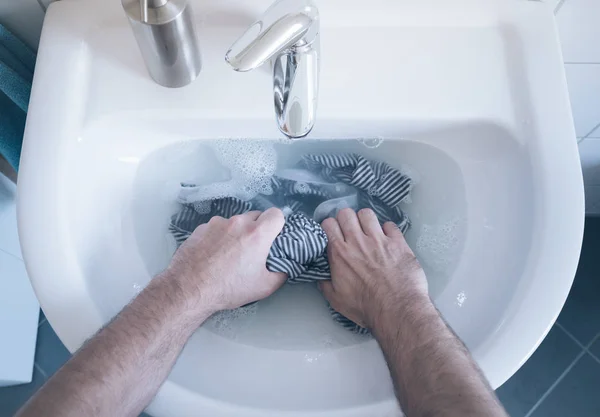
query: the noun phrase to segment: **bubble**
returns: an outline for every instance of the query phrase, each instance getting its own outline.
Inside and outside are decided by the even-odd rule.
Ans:
[[[294,191],[297,193],[301,194],[305,194],[309,192],[310,191],[310,187],[306,183],[302,182],[299,182],[294,185]]]
[[[280,144],[289,145],[294,144],[295,140],[288,137],[281,137],[275,140]]]
[[[359,143],[370,149],[374,149],[380,146],[384,141],[385,140],[381,137],[378,137],[374,138],[364,138],[358,139]]]
[[[235,197],[245,200],[249,200],[261,193],[272,193],[270,186],[270,180],[275,172],[277,164],[277,155],[273,141],[268,142],[246,139],[221,139],[210,143],[219,162],[230,171],[231,180],[204,187],[200,187],[195,198],[212,199],[227,197]]]
[[[459,247],[459,241],[458,232],[461,222],[460,218],[454,218],[436,225],[431,225],[423,224],[416,245],[416,251],[422,261],[434,270],[438,272],[445,271],[456,259]]]
[[[457,306],[462,307],[464,303],[467,299],[467,296],[465,292],[463,291],[462,291],[457,295],[456,300],[456,305],[459,305]]]
[[[217,333],[228,338],[233,339],[237,338],[238,329],[242,326],[244,326],[246,321],[256,315],[258,308],[258,303],[255,303],[248,306],[241,307],[233,310],[227,310],[221,311],[215,314],[209,319],[207,320],[206,324],[210,327]]]

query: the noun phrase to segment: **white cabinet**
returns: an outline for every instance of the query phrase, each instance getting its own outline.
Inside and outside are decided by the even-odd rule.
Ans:
[[[31,382],[34,359],[39,311],[39,305],[27,275],[20,251],[17,231],[15,201],[15,195],[16,187],[0,173],[0,386]]]

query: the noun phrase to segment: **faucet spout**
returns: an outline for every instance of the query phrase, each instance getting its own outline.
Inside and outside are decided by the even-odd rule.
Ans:
[[[249,71],[262,65],[268,61],[272,61],[273,69],[273,89],[276,118],[280,131],[290,138],[300,138],[305,136],[311,131],[315,121],[318,92],[319,64],[319,15],[316,6],[309,0],[279,0],[270,7],[229,49],[225,58],[234,70],[242,72]]]

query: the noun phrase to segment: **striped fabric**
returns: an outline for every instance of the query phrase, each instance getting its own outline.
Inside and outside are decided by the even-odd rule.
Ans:
[[[410,226],[410,221],[398,205],[410,194],[411,179],[383,162],[372,162],[357,154],[330,154],[314,155],[310,154],[302,157],[298,170],[287,170],[285,174],[273,177],[271,181],[272,192],[267,195],[260,194],[250,201],[245,201],[232,197],[209,200],[190,201],[188,190],[194,184],[182,184],[181,210],[172,217],[169,229],[178,245],[182,244],[199,225],[207,223],[213,215],[227,218],[253,210],[263,211],[271,207],[280,207],[286,215],[286,221],[282,231],[276,238],[271,248],[267,261],[267,267],[270,271],[287,273],[289,283],[313,282],[332,278],[326,251],[328,241],[325,233],[315,218],[326,213],[334,217],[343,206],[355,209],[372,208],[381,223],[389,221],[395,222],[404,234]],[[364,334],[369,332],[331,308],[332,318],[350,331]]]

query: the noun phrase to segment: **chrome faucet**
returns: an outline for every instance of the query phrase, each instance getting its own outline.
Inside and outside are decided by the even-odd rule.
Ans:
[[[253,70],[273,58],[273,82],[274,104],[278,126],[281,132],[291,138],[300,138],[306,136],[312,129],[315,121],[318,91],[319,71],[319,16],[318,9],[311,0],[278,0],[232,45],[225,57],[227,62],[237,71],[243,72]]]

